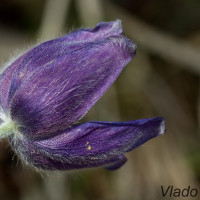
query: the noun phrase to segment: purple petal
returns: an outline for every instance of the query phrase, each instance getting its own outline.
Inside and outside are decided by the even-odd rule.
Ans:
[[[9,105],[8,99],[11,99],[15,92],[25,80],[29,78],[33,72],[37,67],[43,67],[49,63],[53,60],[68,53],[72,51],[83,47],[89,43],[95,41],[111,36],[118,35],[122,34],[122,29],[120,19],[115,21],[107,22],[102,22],[98,24],[95,28],[91,29],[80,29],[60,38],[43,43],[34,48],[31,49],[18,59],[14,63],[10,65],[2,75],[2,78],[0,82],[0,102],[4,110],[7,111],[8,109],[8,103]]]
[[[12,119],[16,121],[21,127],[19,128],[22,133],[26,134],[30,137],[39,138],[45,138],[57,134],[58,131],[64,130],[84,116],[87,112],[98,100],[112,84],[125,66],[131,61],[135,54],[136,46],[130,40],[123,36],[111,36],[113,37],[106,38],[69,53],[40,68],[37,68],[27,80],[24,80],[23,84],[16,92],[11,102],[10,108]]]
[[[105,38],[110,36],[121,35],[122,31],[121,22],[120,20],[115,20],[117,21],[106,22],[102,22],[97,25],[94,29],[89,28],[91,29],[84,28],[77,31],[71,33],[61,38],[68,41],[72,43],[83,42],[96,41],[100,39]]]
[[[10,93],[10,97],[11,99],[15,92],[25,80],[29,78],[34,71],[38,68],[44,67],[55,60],[64,55],[74,50],[79,49],[84,47],[90,43],[110,36],[114,36],[122,34],[122,29],[120,20],[110,22],[102,22],[98,24],[95,28],[91,29],[80,29],[60,38],[45,42],[30,50],[24,56],[23,60],[19,66],[17,71],[14,76],[13,81],[12,87]]]
[[[16,151],[31,165],[44,169],[57,169],[61,170],[72,169],[77,169],[91,167],[105,166],[111,170],[119,167],[126,162],[123,154],[137,147],[152,138],[164,133],[165,131],[164,119],[161,116],[156,118],[138,120],[126,122],[90,122],[79,125],[77,125],[54,137],[49,139],[38,141],[33,141],[24,137],[22,140],[12,141],[12,144]]]
[[[9,67],[1,74],[0,85],[0,104],[4,111],[5,112],[9,111],[8,110],[9,105],[8,104],[9,93],[12,80],[12,79],[14,75],[16,70],[20,64],[23,60],[25,56],[26,55],[24,55],[19,58]]]
[[[45,64],[48,63],[56,58],[57,58],[66,54],[67,53],[72,51],[83,47],[87,44],[95,41],[95,42],[101,39],[113,36],[121,35],[122,31],[121,23],[119,19],[115,21],[109,22],[102,22],[98,24],[95,28],[91,29],[80,29],[60,38],[45,42],[38,46],[32,49],[26,56],[22,65],[26,66],[27,64],[29,68],[31,68],[40,67]]]

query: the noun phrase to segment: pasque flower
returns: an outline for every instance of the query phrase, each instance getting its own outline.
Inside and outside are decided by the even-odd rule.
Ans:
[[[99,99],[112,84],[126,65],[135,57],[136,45],[126,37],[121,35],[122,31],[121,24],[119,20],[111,22],[105,22],[99,23],[94,29],[81,29],[59,38],[41,44],[27,51],[8,66],[0,76],[0,103],[1,109],[0,116],[1,120],[0,129],[0,138],[7,136],[14,150],[24,162],[41,169],[60,170],[76,169],[102,166],[108,169],[117,169],[126,162],[125,153],[134,149],[148,140],[165,132],[164,119],[160,117],[123,122],[106,122],[92,121],[80,124],[77,123]]]

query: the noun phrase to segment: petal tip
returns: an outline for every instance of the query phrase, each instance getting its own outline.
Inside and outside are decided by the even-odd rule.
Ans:
[[[128,52],[129,52],[132,59],[135,57],[136,53],[137,45],[129,39],[127,37],[127,41],[126,45],[127,43]]]
[[[134,58],[136,54],[137,45],[136,44],[132,42],[131,48],[131,52],[132,58]]]
[[[113,30],[119,34],[119,35],[122,34],[123,31],[122,26],[121,20],[117,19],[114,21],[109,22],[107,23],[111,23],[112,29]]]
[[[113,21],[113,29],[115,27],[123,29],[122,28],[122,23],[120,19],[115,19],[117,20]]]
[[[163,135],[166,131],[165,124],[165,119],[163,117],[159,117],[160,121],[159,135]]]

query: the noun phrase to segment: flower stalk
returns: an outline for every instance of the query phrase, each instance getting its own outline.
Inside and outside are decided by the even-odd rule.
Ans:
[[[18,127],[17,129],[17,124],[9,118],[7,117],[2,113],[0,115],[0,122],[1,120],[0,127],[0,139],[1,139],[10,135],[14,133],[17,133]]]

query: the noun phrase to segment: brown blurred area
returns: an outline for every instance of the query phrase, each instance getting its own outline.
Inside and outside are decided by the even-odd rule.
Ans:
[[[38,0],[1,0],[0,5],[0,62],[4,64],[18,50],[22,49],[39,40],[49,39],[83,26],[92,27],[100,21],[109,21],[121,18],[125,35],[137,43],[138,50],[135,58],[125,69],[114,84],[89,112],[84,120],[122,121],[159,116],[165,117],[167,131],[165,135],[149,141],[135,150],[127,154],[128,162],[118,171],[111,172],[100,168],[88,170],[60,172],[45,172],[37,173],[27,166],[23,166],[12,151],[6,139],[0,142],[0,200],[38,200],[42,199],[51,200],[95,200],[162,200],[161,186],[167,187],[171,185],[181,189],[189,187],[197,188],[200,194],[200,78],[200,0],[143,0],[139,1],[133,0]],[[168,199],[178,199],[172,197]],[[196,199],[190,197],[186,199]]]

